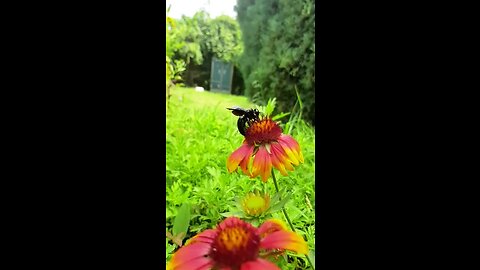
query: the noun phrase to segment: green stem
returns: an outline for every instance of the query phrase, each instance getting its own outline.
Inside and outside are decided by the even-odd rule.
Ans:
[[[285,207],[282,207],[282,211],[290,227],[293,232],[296,232],[294,227],[285,209]],[[273,168],[272,167],[272,172],[271,172],[273,180],[273,181],[276,191],[279,195],[279,200],[281,200],[281,194],[279,191],[278,185],[276,179]],[[305,256],[312,269],[315,269],[307,254]]]

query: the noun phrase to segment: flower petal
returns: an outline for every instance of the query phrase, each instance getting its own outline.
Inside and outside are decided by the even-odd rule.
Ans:
[[[253,163],[252,174],[251,178],[253,178],[261,174],[261,178],[263,182],[266,182],[269,177],[270,177],[271,173],[272,164],[270,158],[270,156],[265,147],[266,146],[260,146],[254,158]]]
[[[243,160],[241,161],[239,165],[242,170],[243,173],[248,176],[251,176],[251,169],[250,160],[254,150],[254,148],[253,146],[249,148],[248,149]]]
[[[303,155],[301,152],[300,147],[297,141],[292,137],[288,135],[283,134],[277,139],[280,144],[281,144],[285,151],[292,160],[296,166],[298,162],[302,163],[304,162]]]
[[[297,141],[292,137],[290,135],[282,134],[278,139],[279,141],[283,141],[284,142],[291,148],[297,151],[298,152],[300,151],[300,147]]]
[[[272,145],[271,143],[271,148],[272,154],[273,154],[277,157],[279,162],[284,166],[286,170],[290,171],[294,171],[294,169],[292,165],[290,164],[294,162],[292,161],[291,161],[287,154],[282,147],[280,143],[273,143]]]
[[[271,262],[268,261],[260,258],[257,258],[257,259],[253,261],[249,261],[242,264],[240,270],[281,270],[280,268]]]
[[[262,155],[261,153],[265,150],[261,150],[262,148],[260,147],[255,155],[253,159],[252,166],[252,173],[250,177],[250,178],[254,178],[258,176],[259,175],[263,165],[263,158],[261,161],[260,157],[262,157]],[[259,154],[260,151],[260,156]]]
[[[281,220],[275,219],[270,219],[266,221],[258,228],[257,232],[262,238],[266,236],[268,234],[275,232],[275,231],[284,230],[286,231],[287,229],[286,225]]]
[[[290,162],[295,165],[298,166],[300,162],[299,161],[297,157],[298,155],[295,150],[294,150],[288,146],[289,145],[282,141],[279,141],[279,143],[282,147],[282,148],[288,157]]]
[[[302,153],[299,149],[298,153],[299,155],[299,159],[301,163],[304,163],[304,158]]]
[[[231,173],[236,170],[239,165],[245,158],[249,158],[253,150],[254,145],[250,145],[244,142],[244,144],[230,155],[227,160],[227,168],[229,172],[230,173]]]
[[[187,241],[186,244],[187,245],[192,243],[199,242],[210,244],[213,243],[215,237],[217,233],[217,230],[212,229],[208,229],[196,235],[192,238]]]
[[[271,153],[270,157],[272,162],[272,165],[279,170],[282,175],[287,176],[288,174],[285,166],[283,163],[283,157],[281,153],[273,146],[278,144],[272,144],[270,150],[271,148]]]
[[[167,270],[193,270],[208,269],[215,263],[209,258],[205,256],[210,252],[211,245],[209,244],[198,242],[199,243],[194,243],[184,246],[177,251],[167,265]]]
[[[272,164],[270,156],[271,155],[267,153],[267,155],[265,157],[265,170],[263,172],[262,177],[262,181],[265,182],[266,182],[271,175],[272,168]]]
[[[265,249],[285,249],[297,252],[297,253],[306,254],[308,253],[308,247],[306,243],[302,237],[296,233],[291,231],[286,231],[280,230],[282,231],[277,231],[266,235],[261,241],[260,246]]]

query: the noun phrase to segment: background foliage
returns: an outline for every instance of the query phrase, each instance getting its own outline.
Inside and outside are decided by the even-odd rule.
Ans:
[[[187,86],[201,86],[209,90],[211,67],[211,59],[215,57],[226,62],[237,64],[237,60],[243,51],[240,28],[236,20],[227,16],[220,16],[213,19],[204,11],[199,11],[192,17],[183,16],[177,23],[177,27],[173,30],[171,34],[174,45],[172,45],[172,59],[185,61],[186,65],[186,70],[182,75]],[[243,88],[241,77],[237,76],[232,88]]]
[[[175,30],[177,26],[176,21],[172,18],[168,16],[168,14],[170,7],[167,9],[166,20],[166,100],[168,100],[170,96],[170,93],[175,83],[179,83],[182,79],[180,75],[185,69],[185,59],[173,59],[174,53],[185,46],[185,43],[177,38],[176,37],[176,32]]]
[[[245,95],[251,98],[255,103],[264,104],[270,98],[276,97],[280,111],[286,111],[294,106],[296,99],[295,87],[297,88],[304,106],[303,117],[314,125],[315,117],[315,0],[265,0],[261,1],[249,0],[237,0],[236,10],[238,15],[237,19],[241,28],[244,45],[244,52],[239,60],[239,65],[245,84]]]

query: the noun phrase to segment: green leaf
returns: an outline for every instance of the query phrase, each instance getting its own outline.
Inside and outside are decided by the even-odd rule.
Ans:
[[[277,120],[286,116],[290,115],[290,112],[286,112],[288,113],[282,113],[278,114],[273,117],[272,116],[272,120]]]
[[[169,243],[167,238],[166,245],[166,258],[168,261],[170,256],[171,258],[171,254],[174,250],[175,248],[176,247],[170,244]]]
[[[272,206],[276,204],[279,200],[280,196],[279,197],[279,193],[277,193],[271,198],[270,203],[271,207]]]
[[[177,235],[183,232],[185,234],[187,233],[189,225],[190,219],[190,205],[188,204],[183,204],[179,209],[176,217],[175,218],[173,225],[173,230],[172,230],[174,235]]]
[[[182,245],[182,241],[185,236],[185,233],[182,232],[177,235],[173,236],[170,232],[167,231],[166,233],[166,237],[172,241],[175,244],[181,247]]]
[[[308,256],[308,257],[312,263],[314,269],[315,267],[315,250],[310,250],[307,256]]]
[[[166,217],[167,219],[173,215],[172,211],[167,207],[166,210]]]
[[[235,197],[234,202],[235,207],[241,209],[242,207],[242,198],[238,197]]]
[[[292,194],[293,193],[288,193],[281,201],[271,207],[268,211],[269,213],[277,211],[282,209],[282,208],[289,200]]]
[[[288,208],[288,213],[291,219],[294,219],[298,217],[298,216],[302,216],[307,219],[310,218],[303,212],[306,212],[299,209],[294,205],[290,205]]]
[[[227,212],[219,214],[225,217],[229,217],[234,216],[241,218],[244,218],[245,217],[243,212],[239,211],[235,211],[233,212]]]
[[[286,188],[281,188],[279,192],[278,192],[271,198],[270,203],[271,205],[275,205],[280,199],[281,195],[285,193]]]
[[[266,106],[265,107],[265,114],[268,116],[270,116],[273,112],[275,108],[276,102],[276,98],[272,98],[274,99],[269,99]]]
[[[303,104],[301,99],[296,85],[294,86],[298,102],[299,102],[300,110],[303,109]]]
[[[212,179],[218,179],[218,178],[220,175],[220,170],[219,172],[218,168],[213,168],[215,167],[208,166],[207,169],[208,173],[214,178]]]

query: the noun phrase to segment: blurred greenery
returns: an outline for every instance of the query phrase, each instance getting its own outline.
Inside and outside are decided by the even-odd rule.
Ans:
[[[186,69],[185,65],[185,61],[182,59],[173,59],[174,54],[177,49],[184,47],[184,43],[175,38],[175,30],[177,26],[176,21],[172,18],[167,15],[170,9],[168,6],[166,16],[166,100],[168,100],[170,96],[171,89],[174,87],[175,83],[181,85],[182,77],[180,76]]]
[[[245,87],[245,95],[252,99],[255,103],[264,105],[269,98],[276,97],[279,109],[285,111],[293,107],[297,99],[295,88],[297,88],[303,104],[303,118],[314,125],[315,121],[315,0],[265,0],[261,1],[249,0],[237,0],[236,10],[238,15],[237,19],[241,28],[244,45],[244,51],[239,60],[239,66],[242,73]]]
[[[183,16],[178,21],[167,17],[167,86],[182,83],[188,87],[201,86],[208,91],[210,87],[212,57],[234,64],[234,70],[231,94],[247,96],[250,101],[258,105],[265,105],[270,98],[277,98],[277,107],[282,111],[288,111],[299,100],[304,101],[301,110],[295,114],[315,126],[315,0],[237,0],[236,10],[237,20],[224,15],[212,19],[206,11],[199,11],[191,17]]]
[[[229,174],[226,167],[226,161],[229,155],[241,145],[243,137],[237,130],[237,117],[225,108],[235,106],[250,108],[255,107],[246,97],[212,92],[198,92],[191,88],[176,87],[172,93],[166,119],[166,231],[171,233],[182,205],[188,202],[190,209],[189,224],[185,239],[189,239],[203,230],[213,228],[224,219],[224,213],[239,211],[236,201],[251,191],[264,189],[264,185],[260,178],[251,179],[240,173]],[[315,130],[303,120],[298,120],[292,129],[292,135],[300,145],[305,161],[286,177],[276,172],[277,179],[280,189],[287,188],[291,196],[284,206],[298,233],[306,239],[310,250],[314,251],[315,247]],[[288,252],[279,258],[277,264],[282,269],[310,269],[304,256]],[[167,238],[166,246],[167,250],[166,261],[170,260],[171,255],[180,247]],[[268,179],[266,187],[271,196],[275,196],[275,189],[272,180]],[[272,212],[271,216],[285,221],[282,211]],[[262,216],[255,223],[261,223],[268,217]],[[283,113],[274,109],[273,116]]]
[[[170,34],[171,40],[170,42],[171,58],[175,60],[183,60],[186,64],[186,69],[182,76],[187,86],[201,86],[208,90],[210,86],[211,61],[213,57],[236,65],[238,57],[243,53],[243,45],[241,39],[241,32],[237,21],[229,16],[223,15],[212,19],[206,11],[199,11],[192,17],[184,16],[176,22],[176,27],[172,29]],[[243,82],[237,78],[236,83],[237,85]]]
[[[212,19],[206,11],[199,11],[191,17],[184,16],[176,21],[167,17],[167,32],[166,36],[167,56],[167,98],[172,85],[200,86],[208,90],[210,86],[211,64],[213,57],[234,64],[232,94],[247,96],[250,101],[258,105],[265,105],[269,99],[276,97],[278,110],[287,111],[294,106],[296,101],[300,99],[304,102],[300,113],[301,118],[315,126],[315,0],[237,0],[236,10],[237,20],[224,15]]]

